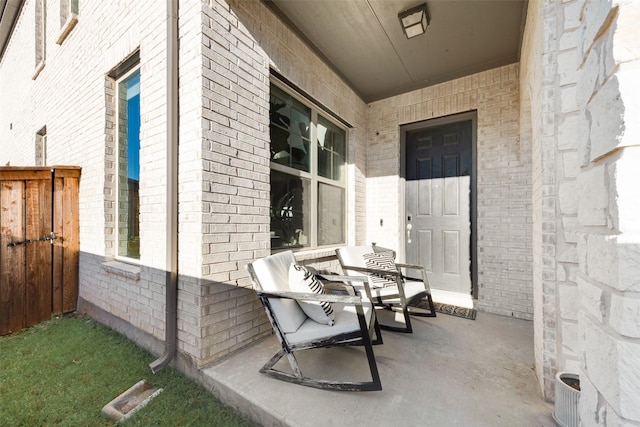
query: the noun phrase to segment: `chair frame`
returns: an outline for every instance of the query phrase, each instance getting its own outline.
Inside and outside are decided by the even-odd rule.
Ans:
[[[434,303],[429,288],[428,278],[424,267],[420,265],[394,262],[397,271],[376,269],[356,266],[346,265],[341,256],[339,250],[335,250],[341,265],[343,272],[352,271],[368,275],[373,274],[384,276],[396,281],[397,293],[386,295],[383,297],[373,297],[369,286],[364,286],[367,297],[376,305],[392,311],[400,309],[403,315],[405,323],[404,327],[380,324],[381,329],[395,332],[408,333],[413,333],[410,317],[412,315],[423,317],[436,317],[436,313]],[[425,286],[425,290],[415,295],[409,299],[406,298],[404,290],[404,282],[406,279],[413,280],[421,280]],[[426,297],[429,308],[428,312],[412,310],[412,304],[416,303]],[[412,270],[417,270],[421,272],[421,279],[411,277],[403,274],[401,269]],[[394,303],[384,302],[386,300],[399,298],[399,303]],[[377,252],[383,251],[374,245],[372,249]],[[348,276],[350,281],[355,279],[359,276]]]
[[[263,305],[274,332],[282,347],[259,371],[280,380],[315,388],[342,391],[376,391],[382,389],[381,382],[372,345],[383,344],[380,326],[377,321],[374,305],[371,309],[371,319],[368,328],[362,305],[362,297],[349,285],[343,283],[339,284],[347,295],[303,293],[297,292],[264,291],[252,264],[248,264],[247,268],[254,285],[257,294]],[[289,343],[278,322],[270,302],[269,298],[275,298],[311,301],[351,304],[355,306],[360,329],[352,332],[339,334],[322,339],[306,341],[293,344]],[[306,377],[303,373],[294,354],[302,350],[343,346],[358,346],[364,346],[372,381],[329,381]],[[274,368],[275,363],[286,356],[293,373],[285,372]],[[331,276],[317,275],[318,279],[333,280]],[[336,284],[331,287],[335,290]]]

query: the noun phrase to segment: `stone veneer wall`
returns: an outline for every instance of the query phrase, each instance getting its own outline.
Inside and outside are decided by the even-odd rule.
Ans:
[[[580,18],[577,45],[578,82],[576,96],[580,114],[578,161],[581,168],[578,174],[576,187],[579,197],[577,212],[579,271],[576,276],[579,292],[578,341],[580,345],[581,374],[580,418],[583,426],[599,426],[640,425],[640,301],[640,106],[640,31],[637,26],[640,19],[640,3],[636,1],[612,1],[587,0],[579,2]]]
[[[398,248],[405,244],[401,230],[400,183],[400,125],[407,124],[477,109],[477,230],[479,299],[476,307],[484,311],[527,319],[533,318],[531,215],[531,153],[529,144],[520,142],[519,84],[519,64],[513,64],[433,86],[369,104],[367,112],[367,138],[368,142],[367,173],[367,242],[375,242],[382,246]]]
[[[640,422],[640,370],[640,340],[638,271],[640,247],[638,212],[640,207],[638,133],[637,124],[639,97],[637,64],[640,51],[635,23],[640,15],[640,5],[636,2],[533,0],[529,4],[521,64],[522,100],[531,104],[533,156],[535,331],[536,368],[546,399],[554,399],[554,376],[557,371],[580,373],[581,382],[580,415],[582,425],[626,425]]]

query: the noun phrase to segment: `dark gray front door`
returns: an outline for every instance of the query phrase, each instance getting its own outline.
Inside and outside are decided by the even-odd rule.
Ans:
[[[423,264],[429,273],[431,288],[439,290],[469,296],[471,292],[471,225],[472,159],[472,120],[407,131],[405,139],[406,143],[405,187],[406,210],[405,227],[406,256],[408,263]]]

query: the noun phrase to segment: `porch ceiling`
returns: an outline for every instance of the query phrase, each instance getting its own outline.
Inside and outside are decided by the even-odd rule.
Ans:
[[[409,40],[404,36],[397,16],[399,12],[419,4],[423,0],[262,0],[273,10],[295,31],[367,102],[373,101],[518,61],[528,0],[426,0],[431,21],[425,34]],[[1,58],[24,0],[0,0],[0,54]]]
[[[430,22],[425,34],[409,39],[404,36],[398,17],[399,12],[420,4],[422,0],[263,0],[273,10],[295,31],[367,102],[373,101],[519,61],[522,36],[526,14],[527,0],[426,0]]]

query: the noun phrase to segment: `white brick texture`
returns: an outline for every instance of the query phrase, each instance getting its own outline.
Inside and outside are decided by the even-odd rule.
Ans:
[[[578,179],[581,162],[578,151],[583,145],[582,138],[583,117],[580,112],[577,99],[580,58],[578,38],[583,1],[536,0],[529,2],[521,59],[521,83],[523,90],[523,102],[530,103],[533,136],[532,141],[533,246],[534,318],[536,368],[541,388],[546,398],[553,399],[555,372],[578,365],[579,345],[576,322],[579,306],[576,302],[578,265],[577,232],[579,215],[596,217],[603,212],[597,207],[603,193],[592,194],[593,208],[580,208],[588,183]]]
[[[556,370],[580,368],[584,384],[580,413],[583,425],[640,423],[638,291],[640,241],[639,194],[640,114],[638,22],[640,2],[628,0],[529,0],[520,63],[493,69],[367,105],[260,1],[209,0],[180,3],[180,121],[178,346],[198,368],[271,333],[263,310],[250,288],[245,266],[250,260],[269,254],[269,140],[268,103],[270,75],[273,69],[350,124],[348,158],[348,244],[372,242],[396,248],[404,244],[400,224],[400,126],[462,112],[477,110],[477,218],[479,309],[534,320],[536,368],[545,397],[551,400]],[[45,157],[48,164],[80,165],[80,297],[157,340],[164,340],[166,207],[166,13],[152,1],[80,2],[79,22],[60,45],[53,42],[61,35],[59,2],[46,2],[45,49],[35,64],[35,0],[26,0],[0,68],[0,164],[31,166]],[[115,85],[108,73],[139,49],[141,76],[141,264],[115,260],[116,193]],[[337,268],[331,248],[297,254],[299,261],[328,271]],[[37,151],[37,133],[47,126],[47,152]]]
[[[3,166],[8,160],[13,165],[33,165],[35,161],[34,135],[42,126],[47,126],[46,160],[48,165],[63,164],[82,166],[79,197],[80,211],[80,297],[121,318],[145,332],[158,337],[164,337],[164,275],[156,273],[164,264],[164,251],[154,250],[164,246],[164,227],[158,227],[164,220],[164,159],[155,152],[166,145],[163,101],[165,84],[164,14],[162,8],[146,8],[143,3],[129,4],[122,2],[80,2],[80,22],[60,45],[56,44],[61,28],[58,8],[61,2],[46,2],[46,39],[45,66],[34,80],[33,45],[34,1],[27,0],[0,66],[0,80],[12,83],[1,85],[0,102],[0,154]],[[116,255],[113,243],[115,218],[114,147],[113,119],[115,102],[113,81],[104,76],[139,48],[141,58],[141,156],[142,162],[140,195],[141,205],[142,267],[133,267],[137,272],[102,265]],[[102,31],[109,22],[109,31]],[[7,100],[17,100],[8,105]]]
[[[34,57],[24,53],[25,47],[34,46],[35,2],[27,1],[0,66],[0,80],[13,82],[0,88],[0,161],[14,165],[33,165],[36,161],[36,133],[46,125],[48,141],[46,156],[48,164],[69,164],[82,166],[80,197],[81,246],[80,297],[161,341],[164,337],[165,304],[166,132],[166,17],[164,8],[148,2],[80,2],[79,22],[60,46],[50,42],[60,36],[58,2],[48,2],[45,64],[34,81]],[[353,126],[349,133],[349,241],[363,240],[364,231],[364,190],[364,103],[260,2],[182,2],[180,9],[179,261],[178,346],[199,366],[219,358],[270,332],[264,311],[251,290],[245,266],[251,260],[269,254],[269,134],[268,125],[269,67],[274,68]],[[141,171],[140,200],[141,266],[112,261],[115,256],[116,192],[115,80],[105,76],[138,48],[140,52],[141,80]]]
[[[518,63],[462,78],[370,104],[367,113],[368,146],[367,169],[367,241],[394,248],[405,244],[398,220],[400,198],[400,138],[399,129],[401,125],[463,112],[477,110],[477,203],[478,273],[479,291],[478,308],[485,311],[528,319],[533,317],[532,259],[531,254],[531,173],[528,146],[522,146],[519,136],[519,90]]]
[[[270,331],[263,309],[252,291],[244,289],[251,286],[245,269],[246,263],[270,253],[270,215],[269,106],[270,68],[274,69],[326,107],[352,125],[349,135],[349,187],[348,204],[349,239],[353,243],[364,234],[364,192],[363,119],[364,103],[261,2],[228,1],[213,1],[202,7],[202,31],[199,49],[202,53],[202,87],[193,89],[201,94],[202,135],[193,152],[200,152],[202,171],[195,169],[193,178],[184,182],[201,182],[200,204],[194,204],[194,227],[194,236],[202,234],[202,258],[192,262],[193,275],[201,277],[200,286],[193,289],[200,312],[199,325],[200,365],[215,360],[263,336]],[[316,268],[335,268],[335,262],[323,262],[320,253],[306,255]]]

